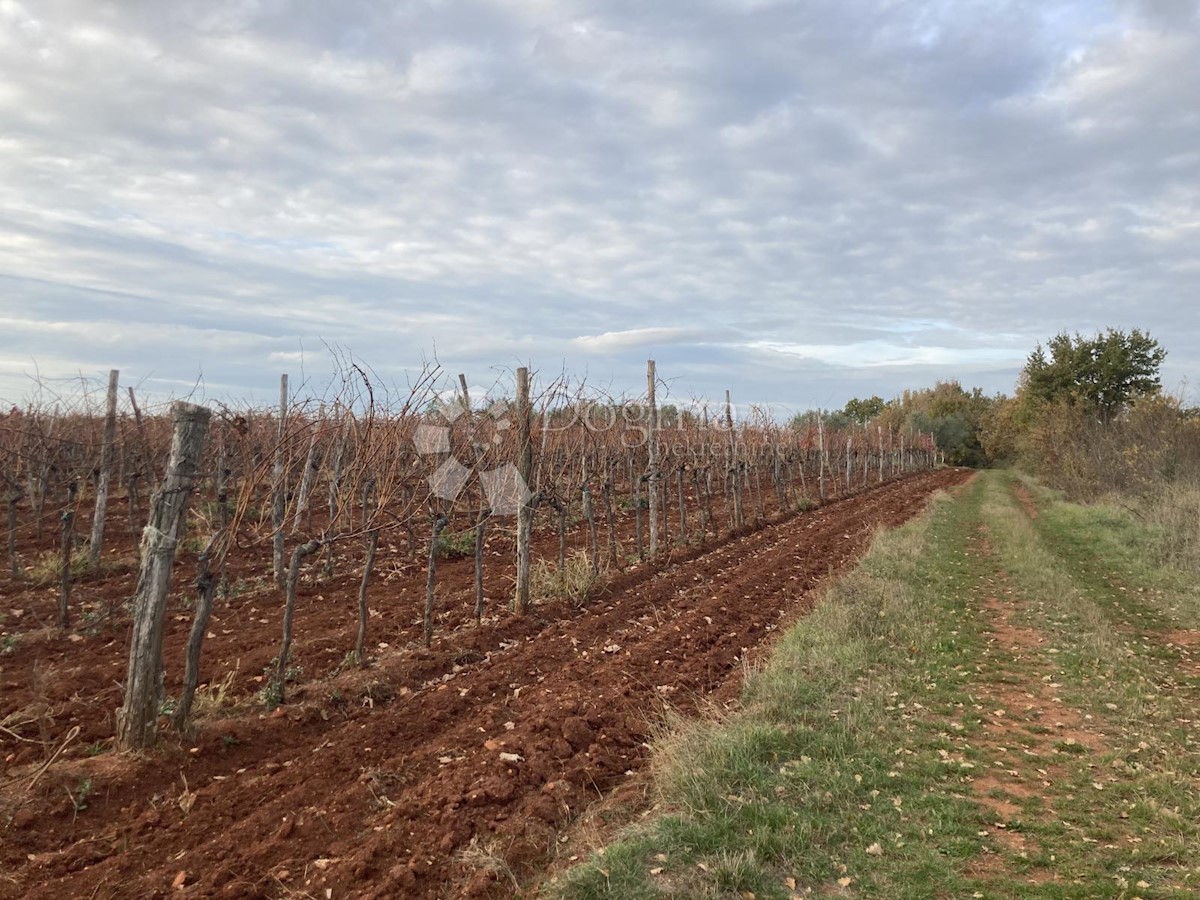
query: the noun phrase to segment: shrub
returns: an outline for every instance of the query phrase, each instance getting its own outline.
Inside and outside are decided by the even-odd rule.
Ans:
[[[453,559],[473,556],[475,545],[475,529],[472,528],[458,532],[443,531],[438,537],[435,546],[435,552],[438,557],[444,559]]]

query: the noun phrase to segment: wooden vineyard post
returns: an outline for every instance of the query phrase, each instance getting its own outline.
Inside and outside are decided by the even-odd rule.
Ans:
[[[878,479],[880,484],[882,484],[884,479],[884,449],[881,425],[877,425],[878,440],[879,446],[879,475]]]
[[[773,475],[778,482],[776,488],[779,512],[787,511],[794,488],[791,483],[792,474],[790,462],[786,450],[775,446],[773,464]]]
[[[531,434],[531,408],[529,374],[528,368],[522,367],[517,369],[516,377],[517,435],[517,469],[521,480],[518,510],[516,560],[517,574],[514,607],[517,614],[525,614],[529,605],[531,536],[533,513],[533,499],[529,494],[528,486],[532,478],[533,470]]]
[[[284,519],[286,503],[286,492],[284,483],[286,420],[288,405],[288,374],[282,374],[280,382],[279,420],[272,475],[273,572],[276,583],[281,588],[285,586],[285,548]]]
[[[112,369],[109,376],[101,458],[96,488],[95,503],[89,547],[88,567],[92,569],[98,568],[100,561],[104,534],[106,511],[113,467],[119,370]]]
[[[678,507],[679,511],[681,541],[684,543],[689,543],[689,536],[687,528],[687,521],[685,499],[685,463],[681,461],[676,468],[676,480]]]
[[[222,534],[227,533],[229,528],[231,513],[229,501],[229,479],[231,472],[229,466],[224,431],[220,433],[217,461],[217,485],[216,498],[218,506],[219,529]],[[226,553],[221,553],[217,581],[222,597],[227,599],[229,595],[229,584],[226,557]]]
[[[484,584],[484,553],[486,542],[487,521],[491,514],[484,491],[480,491],[477,517],[474,538],[475,594],[475,621],[478,626],[481,622],[485,605]],[[463,409],[467,418],[472,451],[472,461],[477,473],[482,469],[483,453],[478,438],[466,373],[459,373],[459,381],[462,393]]]
[[[583,516],[588,525],[589,535],[589,558],[591,572],[596,575],[599,571],[599,560],[597,532],[593,501],[593,494],[590,483],[591,475],[588,468],[588,458],[586,452],[582,458],[581,489],[581,503]]]
[[[648,453],[647,474],[649,529],[649,555],[651,560],[656,559],[658,552],[659,526],[658,517],[659,513],[658,492],[659,487],[657,433],[658,420],[656,400],[656,368],[654,360],[647,360],[647,389],[648,419],[646,436]]]
[[[739,462],[737,448],[737,438],[732,415],[731,392],[726,388],[725,397],[725,418],[729,436],[730,469],[733,494],[733,506],[734,528],[741,528],[745,523],[743,505]]]
[[[78,487],[76,480],[71,480],[68,485],[67,501],[61,515],[60,595],[58,617],[58,626],[63,629],[69,628],[69,606],[72,575],[71,569],[73,548],[75,541],[74,523],[76,498]]]
[[[134,416],[137,440],[132,451],[127,481],[128,505],[128,516],[130,533],[135,545],[141,541],[137,523],[140,505],[138,487],[142,476],[142,467],[145,463],[144,452],[146,445],[141,411],[138,405],[133,385],[126,388]]]
[[[846,493],[849,494],[851,490],[852,468],[852,437],[848,436],[846,442],[845,480],[846,489]]]
[[[615,464],[608,461],[606,456],[605,465],[606,475],[602,487],[602,496],[605,508],[608,548],[608,564],[611,570],[619,567],[618,548],[614,512],[612,499]]]
[[[124,749],[137,749],[152,743],[157,735],[157,720],[162,690],[162,641],[166,605],[179,528],[198,469],[211,416],[207,408],[180,401],[173,405],[174,434],[166,473],[161,487],[153,498],[150,520],[143,533],[138,590],[133,600],[133,626],[123,705],[117,716],[117,744]]]
[[[819,481],[819,498],[823,504],[826,500],[826,457],[823,424],[823,411],[819,411],[817,420],[818,428]]]

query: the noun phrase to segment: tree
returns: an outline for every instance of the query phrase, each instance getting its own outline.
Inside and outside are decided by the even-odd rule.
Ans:
[[[1021,376],[1021,391],[1025,400],[1038,404],[1065,401],[1095,413],[1104,422],[1110,421],[1133,400],[1158,394],[1161,389],[1160,369],[1167,352],[1148,334],[1136,329],[1128,333],[1110,329],[1089,339],[1077,334],[1073,337],[1064,332],[1053,337],[1044,349],[1040,344],[1029,357]]]
[[[805,412],[795,414],[789,422],[789,427],[796,431],[804,431],[815,430],[818,426],[818,418],[823,419],[823,428],[833,431],[843,430],[849,427],[851,420],[843,411],[815,410],[810,410]]]
[[[904,391],[901,396],[879,407],[872,401],[861,401],[860,412],[869,411],[885,432],[902,433],[914,431],[932,435],[938,449],[944,453],[946,461],[954,465],[977,466],[989,465],[991,459],[981,446],[979,434],[981,420],[995,401],[987,396],[977,387],[966,391],[958,380],[939,381],[932,388]]]
[[[842,412],[846,418],[860,425],[864,425],[882,413],[886,405],[885,401],[876,395],[866,399],[855,398],[848,401]]]
[[[1025,409],[1017,398],[1001,396],[996,398],[980,420],[979,438],[982,449],[987,458],[994,463],[1012,463],[1018,460],[1024,436],[1028,433],[1030,425]]]

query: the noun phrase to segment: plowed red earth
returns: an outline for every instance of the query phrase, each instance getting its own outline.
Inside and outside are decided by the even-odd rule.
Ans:
[[[383,654],[369,670],[354,670],[299,690],[274,715],[252,712],[201,721],[194,740],[171,736],[145,755],[66,753],[32,783],[39,762],[11,752],[0,777],[0,897],[433,897],[506,896],[513,887],[459,852],[472,843],[504,858],[519,878],[537,873],[563,829],[585,806],[619,786],[644,765],[648,728],[667,704],[686,712],[736,678],[745,655],[809,606],[815,584],[857,559],[877,527],[898,525],[921,509],[933,491],[965,481],[967,471],[944,470],[916,475],[785,519],[707,548],[654,572],[643,570],[618,576],[604,596],[581,611],[549,606],[523,618],[504,616],[446,634],[430,648]],[[91,779],[85,808],[77,810],[80,787]],[[4,691],[30,691],[16,678],[3,684]],[[63,660],[72,650],[54,644],[51,658]],[[314,636],[306,653],[328,652]],[[228,614],[216,624],[231,628],[241,620]]]

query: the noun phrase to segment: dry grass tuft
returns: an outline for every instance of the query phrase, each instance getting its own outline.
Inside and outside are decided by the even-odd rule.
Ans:
[[[530,592],[533,602],[565,601],[575,607],[582,607],[591,595],[605,582],[605,573],[593,571],[589,556],[585,551],[579,550],[568,556],[562,569],[548,560],[537,560],[532,567],[530,578]]]

